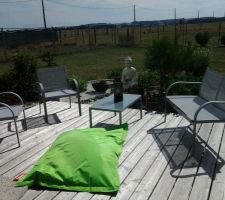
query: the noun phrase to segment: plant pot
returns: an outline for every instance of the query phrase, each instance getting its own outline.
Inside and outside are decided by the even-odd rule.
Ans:
[[[92,86],[96,92],[106,92],[106,91],[108,88],[108,84],[106,83],[102,83],[94,82],[93,81]]]

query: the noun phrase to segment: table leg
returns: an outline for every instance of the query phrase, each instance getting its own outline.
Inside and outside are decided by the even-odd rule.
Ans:
[[[142,98],[140,98],[140,117],[142,120]]]
[[[120,126],[122,123],[122,114],[123,113],[119,112],[119,118]]]
[[[116,112],[114,112],[114,116],[116,116]]]
[[[90,128],[92,128],[92,112],[90,107],[89,110],[89,116],[90,124]]]

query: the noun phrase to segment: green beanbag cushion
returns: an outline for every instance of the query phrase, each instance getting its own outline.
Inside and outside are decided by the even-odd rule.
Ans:
[[[45,154],[41,157],[28,174],[17,182],[16,186],[41,186],[58,189],[67,190],[91,192],[114,192],[119,190],[120,182],[118,172],[118,157],[122,150],[122,144],[124,143],[128,127],[126,123],[113,129],[109,130],[102,128],[92,128],[72,130],[64,133],[60,135]]]

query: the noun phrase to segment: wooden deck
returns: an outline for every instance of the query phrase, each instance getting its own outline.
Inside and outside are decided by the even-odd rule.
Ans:
[[[203,124],[198,126],[198,139],[196,140],[197,152],[194,156],[190,157],[192,135],[188,128],[188,122],[180,116],[169,114],[166,122],[154,128],[154,126],[163,121],[163,115],[152,112],[151,113],[143,112],[143,118],[139,121],[140,115],[139,110],[133,109],[128,109],[123,112],[123,122],[128,122],[129,126],[129,130],[123,150],[119,160],[119,171],[121,183],[120,191],[114,195],[95,194],[82,192],[72,192],[37,189],[28,189],[22,192],[19,199],[26,200],[36,199],[35,200],[51,199],[58,200],[76,199],[85,200],[89,199],[94,200],[112,200],[116,199],[123,200],[129,199],[134,200],[143,200],[147,199],[156,200],[166,199],[171,200],[205,200],[209,199],[216,200],[225,199],[225,168],[224,164],[225,156],[225,150],[224,123],[210,124]],[[12,130],[14,127],[7,122],[1,122],[0,127],[0,177],[9,177],[11,181],[16,175],[30,170],[32,166],[46,151],[59,134],[69,129],[89,127],[88,104],[82,104],[82,110],[83,114],[80,118],[78,115],[78,106],[73,104],[71,110],[66,102],[47,102],[50,115],[50,125],[45,124],[42,116],[39,112],[38,105],[26,110],[28,121],[28,131],[22,131],[21,123],[19,125],[21,144],[21,148],[15,148],[17,145],[16,136]],[[114,113],[99,111],[93,111],[93,125],[104,127],[119,123],[119,119],[118,115],[114,117]],[[0,198],[8,192],[0,190]],[[20,188],[11,188],[16,191]]]

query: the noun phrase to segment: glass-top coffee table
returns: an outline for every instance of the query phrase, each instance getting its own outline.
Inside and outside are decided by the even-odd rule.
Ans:
[[[114,95],[109,96],[95,102],[89,109],[90,127],[92,127],[92,110],[97,110],[114,112],[116,116],[116,112],[120,113],[119,114],[119,123],[122,124],[122,112],[129,107],[135,103],[139,101],[140,103],[140,118],[142,118],[142,99],[141,95],[131,94],[123,94],[123,101],[115,103],[114,102]]]

